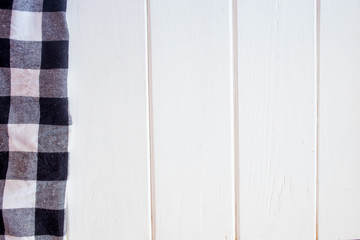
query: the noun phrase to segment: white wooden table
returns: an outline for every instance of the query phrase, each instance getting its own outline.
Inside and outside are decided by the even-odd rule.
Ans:
[[[68,192],[69,240],[323,240],[360,239],[360,0],[219,0],[68,0],[68,21],[70,32],[69,92],[73,124]]]

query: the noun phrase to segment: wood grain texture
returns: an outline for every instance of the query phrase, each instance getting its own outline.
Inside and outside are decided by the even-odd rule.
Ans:
[[[197,240],[201,239],[214,240],[234,239],[233,163],[232,111],[231,30],[231,1],[210,0],[151,0],[152,67],[154,134],[154,157],[156,232],[157,240]]]
[[[356,0],[343,1],[337,0],[321,1],[320,24],[320,54],[319,135],[319,236],[319,240],[347,239],[360,239],[360,149],[359,145],[360,141],[360,78],[360,1]]]
[[[238,66],[239,84],[239,160],[240,198],[239,202],[240,212],[240,240],[315,240],[315,234],[315,125],[316,102],[315,53],[315,2],[311,0],[279,1],[275,0],[244,0],[238,2],[238,46],[239,62]]]
[[[70,63],[69,82],[71,111],[74,123],[72,137],[72,145],[70,166],[69,197],[69,239],[106,240],[112,239],[141,240],[150,239],[150,214],[149,201],[147,95],[146,84],[146,20],[145,1],[141,0],[126,1],[122,0],[91,1],[87,0],[68,1],[68,22],[71,36],[70,47]]]

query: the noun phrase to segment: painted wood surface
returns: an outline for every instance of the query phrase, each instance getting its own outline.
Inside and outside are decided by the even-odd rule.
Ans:
[[[269,0],[106,0],[102,1],[68,0],[68,21],[70,32],[69,90],[71,111],[73,120],[70,169],[68,189],[69,239],[181,240],[316,240],[341,240],[360,239],[360,162],[360,109],[360,69],[357,65],[360,60],[360,1],[323,0],[316,10],[320,0],[297,0],[289,1]]]
[[[229,1],[217,0],[181,0],[153,0],[150,6],[151,30],[153,116],[154,163],[155,225],[155,234],[157,240],[188,240],[205,239],[209,240],[232,239],[234,230],[233,177],[232,107],[231,40],[231,6]]]
[[[319,239],[323,240],[342,239],[340,240],[360,239],[360,144],[360,66],[360,1],[354,0],[345,1],[335,0],[321,1],[320,22],[320,56],[319,107],[319,207],[318,211],[319,219]]]
[[[69,84],[73,125],[69,189],[68,193],[69,223],[69,240],[125,239],[142,240],[150,239],[150,225],[148,155],[148,129],[146,75],[146,45],[145,2],[141,0],[108,0],[104,1],[68,0],[68,22],[71,36]]]
[[[238,2],[238,35],[239,127],[239,179],[240,195],[239,199],[240,217],[240,239],[249,240],[271,239],[278,240],[310,240],[315,238],[315,117],[316,110],[315,81],[315,19],[314,0],[302,0],[290,1],[246,0]]]

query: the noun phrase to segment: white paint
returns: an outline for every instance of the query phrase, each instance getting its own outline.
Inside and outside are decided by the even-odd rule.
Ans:
[[[195,1],[191,0],[152,0],[151,5],[152,64],[154,139],[154,179],[156,236],[156,240],[192,240],[205,239],[209,240],[234,239],[233,168],[232,108],[231,35],[231,1],[215,0],[210,1],[206,0]]]
[[[360,88],[358,63],[360,59],[360,2],[356,0],[341,1],[335,0],[322,1],[320,15],[316,17],[316,0],[310,0],[146,0],[127,0],[68,0],[68,19],[70,38],[69,92],[73,126],[68,190],[69,224],[69,239],[184,240],[235,240],[235,234],[238,240],[315,240],[318,219],[318,240],[360,239],[360,151],[358,145],[360,141]],[[320,56],[316,47],[320,36]],[[320,35],[315,31],[320,22]],[[319,187],[315,186],[318,172]]]
[[[87,0],[70,0],[68,4],[68,21],[71,38],[70,43],[70,70],[69,75],[70,103],[73,122],[72,147],[70,157],[69,205],[69,240],[125,239],[142,240],[150,239],[150,221],[148,167],[148,136],[146,84],[146,47],[145,2],[141,0],[128,1],[124,0],[91,1]]]
[[[359,65],[360,59],[360,1],[356,0],[343,1],[337,0],[321,1],[320,44],[320,58],[319,133],[319,233],[319,240],[346,239],[360,239],[360,131],[360,69]]]
[[[290,1],[246,0],[238,2],[238,46],[239,62],[238,66],[239,82],[239,148],[240,198],[239,202],[240,214],[240,240],[313,240],[315,236],[315,127],[315,41],[315,16],[314,0],[302,0]]]

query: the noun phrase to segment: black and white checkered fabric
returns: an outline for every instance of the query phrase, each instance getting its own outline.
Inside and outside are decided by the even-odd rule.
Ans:
[[[56,240],[65,239],[65,199],[68,159],[68,142],[69,124],[67,90],[68,44],[68,33],[65,14],[66,8],[66,0],[0,0],[0,240]]]

